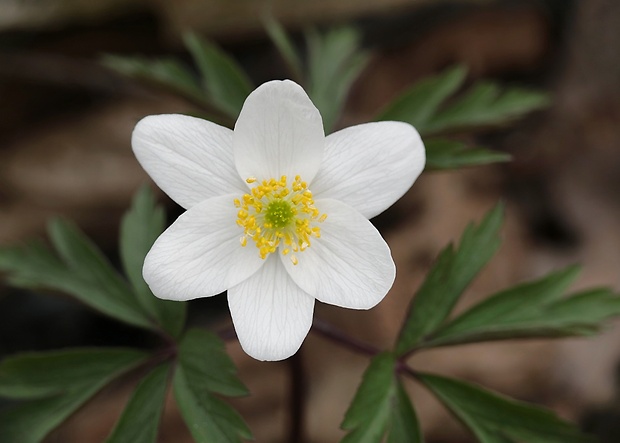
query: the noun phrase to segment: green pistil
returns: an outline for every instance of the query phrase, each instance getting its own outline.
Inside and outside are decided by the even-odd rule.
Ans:
[[[265,215],[265,221],[277,229],[288,226],[294,218],[295,213],[291,204],[287,201],[277,199],[268,204],[268,206]]]

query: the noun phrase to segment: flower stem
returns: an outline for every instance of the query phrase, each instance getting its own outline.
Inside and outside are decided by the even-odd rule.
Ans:
[[[373,346],[349,336],[329,323],[315,317],[311,331],[318,333],[318,334],[356,352],[371,356],[378,355],[381,351]]]
[[[290,377],[290,398],[289,396],[290,419],[288,435],[288,441],[292,443],[302,443],[304,439],[305,393],[306,395],[306,375],[300,350],[287,360]]]

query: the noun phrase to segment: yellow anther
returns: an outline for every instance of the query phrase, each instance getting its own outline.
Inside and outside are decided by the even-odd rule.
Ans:
[[[299,253],[311,246],[311,237],[320,238],[320,227],[316,225],[324,220],[326,216],[321,214],[315,206],[312,193],[308,188],[307,183],[302,181],[300,176],[296,175],[294,180],[289,186],[287,176],[283,175],[278,179],[272,178],[259,180],[255,177],[250,177],[245,180],[249,184],[256,183],[249,193],[233,200],[235,207],[239,208],[236,222],[244,231],[240,241],[241,246],[246,246],[249,238],[255,243],[260,257],[264,259],[269,255],[279,250],[285,257],[291,253],[290,258],[294,265],[298,263],[298,258],[290,252]]]

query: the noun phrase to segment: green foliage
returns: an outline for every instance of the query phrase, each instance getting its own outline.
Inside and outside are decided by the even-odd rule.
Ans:
[[[244,71],[231,57],[212,43],[190,32],[184,36],[185,43],[198,67],[202,77],[202,84],[208,101],[221,111],[233,119],[237,118],[245,100],[253,89],[253,85]]]
[[[466,78],[467,70],[462,66],[457,66],[446,70],[438,75],[424,79],[416,83],[390,103],[379,114],[376,120],[385,120],[404,121],[413,125],[423,136],[427,132],[426,128],[431,124],[441,105],[462,86]]]
[[[56,255],[39,243],[34,243],[27,246],[0,249],[0,271],[6,272],[9,283],[16,287],[55,290],[70,294],[87,305],[105,314],[132,325],[151,329],[155,326],[141,307],[129,286],[113,268],[96,246],[73,224],[59,219],[53,219],[47,227]]]
[[[164,230],[165,218],[162,208],[157,206],[150,190],[145,187],[136,194],[131,208],[124,217],[121,225],[120,242],[121,259],[131,285],[115,270],[101,252],[74,224],[58,219],[52,220],[47,228],[55,253],[39,243],[33,243],[27,246],[0,249],[0,271],[7,272],[8,281],[14,286],[26,288],[55,290],[68,293],[87,305],[107,315],[133,325],[148,329],[162,329],[175,337],[181,333],[185,320],[185,304],[160,300],[153,296],[142,277],[142,265],[145,256],[157,237]]]
[[[360,50],[360,36],[357,30],[351,27],[335,28],[323,34],[311,29],[306,36],[309,57],[308,61],[307,90],[310,97],[321,113],[326,134],[332,130],[339,116],[353,82],[359,75],[366,65],[369,59],[368,54]]]
[[[204,95],[200,86],[192,72],[186,67],[178,61],[169,58],[151,59],[135,56],[127,56],[107,55],[102,58],[102,63],[109,68],[130,78],[142,81],[158,86],[166,88],[194,101],[200,101],[204,100]]]
[[[398,442],[421,443],[422,439],[421,433],[416,415],[408,397],[395,373],[396,357],[389,353],[382,353],[373,358],[363,377],[363,380],[344,418],[341,427],[350,431],[341,442],[344,443],[381,443],[387,433],[387,442]]]
[[[0,365],[0,396],[29,401],[0,410],[0,441],[15,443],[37,443],[62,422],[106,384],[121,374],[131,369],[143,361],[146,355],[140,351],[117,349],[102,350],[88,349],[77,350],[24,354],[5,359]]]
[[[238,396],[247,395],[247,390],[236,376],[234,365],[227,354],[220,339],[208,332],[195,329],[189,331],[181,342],[179,350],[179,365],[174,374],[173,387],[176,400],[182,415],[192,435],[197,443],[224,442],[239,442],[243,439],[252,439],[252,434],[236,411],[230,406],[214,395]]]
[[[620,298],[607,289],[588,290],[565,298],[561,298],[566,289],[576,276],[578,268],[570,267],[562,271],[550,274],[538,280],[513,287],[488,298],[451,321],[428,337],[424,345],[430,347],[515,338],[536,338],[589,335],[599,331],[602,321],[620,314]]]
[[[164,404],[170,370],[170,364],[163,364],[156,368],[141,381],[124,410],[115,428],[105,443],[155,443],[157,439],[157,431]]]
[[[164,209],[157,204],[149,186],[143,186],[136,194],[133,200],[132,206],[123,218],[120,231],[120,255],[125,272],[133,288],[137,299],[144,311],[169,333],[174,336],[178,336],[182,331],[185,322],[186,310],[186,303],[182,303],[157,299],[152,293],[142,277],[142,269],[144,258],[159,235],[163,232],[166,223]]]
[[[510,161],[511,156],[508,154],[484,148],[469,148],[465,143],[458,141],[440,138],[431,138],[425,142],[426,154],[426,169],[450,169],[481,165],[493,163]]]
[[[425,132],[434,133],[470,127],[497,125],[506,123],[532,111],[543,108],[549,105],[549,98],[547,94],[520,88],[512,88],[502,89],[499,85],[489,82],[480,82],[474,85],[455,102],[438,113],[434,117],[425,127]]]
[[[444,249],[412,301],[408,316],[402,329],[396,347],[397,353],[403,354],[408,352],[418,345],[447,318],[459,297],[482,268],[490,259],[498,248],[500,243],[498,234],[501,226],[503,210],[502,205],[498,205],[489,212],[478,226],[469,225],[462,236],[459,247],[456,249],[451,245]]]
[[[515,401],[485,390],[475,385],[452,379],[429,374],[418,374],[419,380],[433,392],[451,411],[459,420],[468,427],[481,443],[572,443],[587,442],[592,441],[583,435],[572,425],[561,420],[551,412],[522,402]]]
[[[228,55],[212,43],[189,32],[184,38],[186,46],[192,55],[200,73],[200,79],[179,61],[170,58],[150,59],[144,57],[107,55],[103,57],[102,63],[111,69],[126,76],[168,89],[202,106],[212,113],[208,118],[221,123],[230,123],[227,118],[234,120],[238,117],[242,104],[254,87],[244,70]]]
[[[375,119],[404,121],[410,123],[424,136],[447,132],[505,124],[530,112],[548,106],[549,98],[547,94],[522,88],[503,88],[492,82],[478,82],[456,98],[452,97],[463,87],[466,77],[466,69],[460,65],[446,70],[438,75],[419,81],[385,107]],[[427,151],[427,167],[431,169],[446,169],[480,165],[511,160],[509,155],[484,148],[468,148],[465,143],[443,138],[424,138]]]
[[[425,135],[470,128],[503,124],[522,116],[532,111],[548,106],[550,100],[547,94],[522,88],[502,87],[495,83],[484,81],[476,83],[454,100],[450,99],[463,86],[466,76],[465,67],[459,66],[449,69],[436,76],[424,79],[415,84],[389,104],[378,115],[377,120],[398,120],[407,122],[416,127],[421,134]]]
[[[287,66],[293,78],[298,82],[303,82],[303,65],[299,55],[293,43],[280,23],[271,17],[267,17],[263,21],[264,26],[271,40],[276,47]]]
[[[124,368],[130,367],[147,356],[142,352],[123,349],[74,349],[76,350],[33,353],[27,353],[5,358],[0,364],[0,396],[15,399],[31,399],[59,394],[68,390],[75,384],[88,384]]]

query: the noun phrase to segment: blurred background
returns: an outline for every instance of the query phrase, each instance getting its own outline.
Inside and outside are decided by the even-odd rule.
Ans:
[[[316,313],[354,336],[378,346],[389,346],[399,329],[406,306],[439,250],[501,199],[508,205],[501,250],[468,292],[459,310],[498,290],[577,261],[585,266],[576,287],[620,286],[620,5],[616,0],[509,0],[481,1],[383,0],[316,0],[312,2],[277,0],[3,0],[0,4],[0,247],[44,236],[46,220],[58,214],[75,220],[101,247],[113,262],[118,262],[117,243],[119,220],[140,184],[150,181],[131,153],[130,134],[138,119],[153,113],[196,113],[195,105],[171,94],[119,76],[99,63],[103,54],[173,56],[190,63],[181,35],[190,29],[217,42],[240,62],[255,83],[287,76],[285,68],[260,21],[266,13],[280,21],[300,45],[307,26],[357,25],[373,58],[351,92],[339,127],[366,121],[411,83],[459,62],[469,68],[469,83],[484,77],[552,92],[553,105],[510,126],[478,133],[475,139],[515,157],[511,163],[447,172],[426,172],[397,204],[374,220],[392,248],[398,269],[396,284],[384,302],[370,312],[356,312],[320,305]],[[594,339],[488,344],[426,352],[414,358],[412,366],[468,379],[521,399],[548,406],[609,442],[620,442],[620,394],[616,390],[615,373],[620,354],[620,325],[616,324]],[[157,345],[147,333],[108,320],[60,294],[38,294],[0,286],[0,357],[14,352],[80,345]],[[305,374],[304,433],[308,442],[334,442],[341,436],[339,425],[368,360],[310,334],[300,355]],[[290,413],[288,362],[260,363],[248,358],[233,340],[228,346],[253,396],[235,402],[260,443],[287,441]],[[112,427],[135,383],[131,378],[111,385],[47,439],[51,442],[101,442]],[[410,386],[429,443],[464,443],[472,440],[422,388]],[[220,328],[229,324],[225,296],[190,303],[190,322]],[[163,422],[160,442],[191,442],[189,435],[170,400]],[[161,193],[172,222],[182,210]]]

